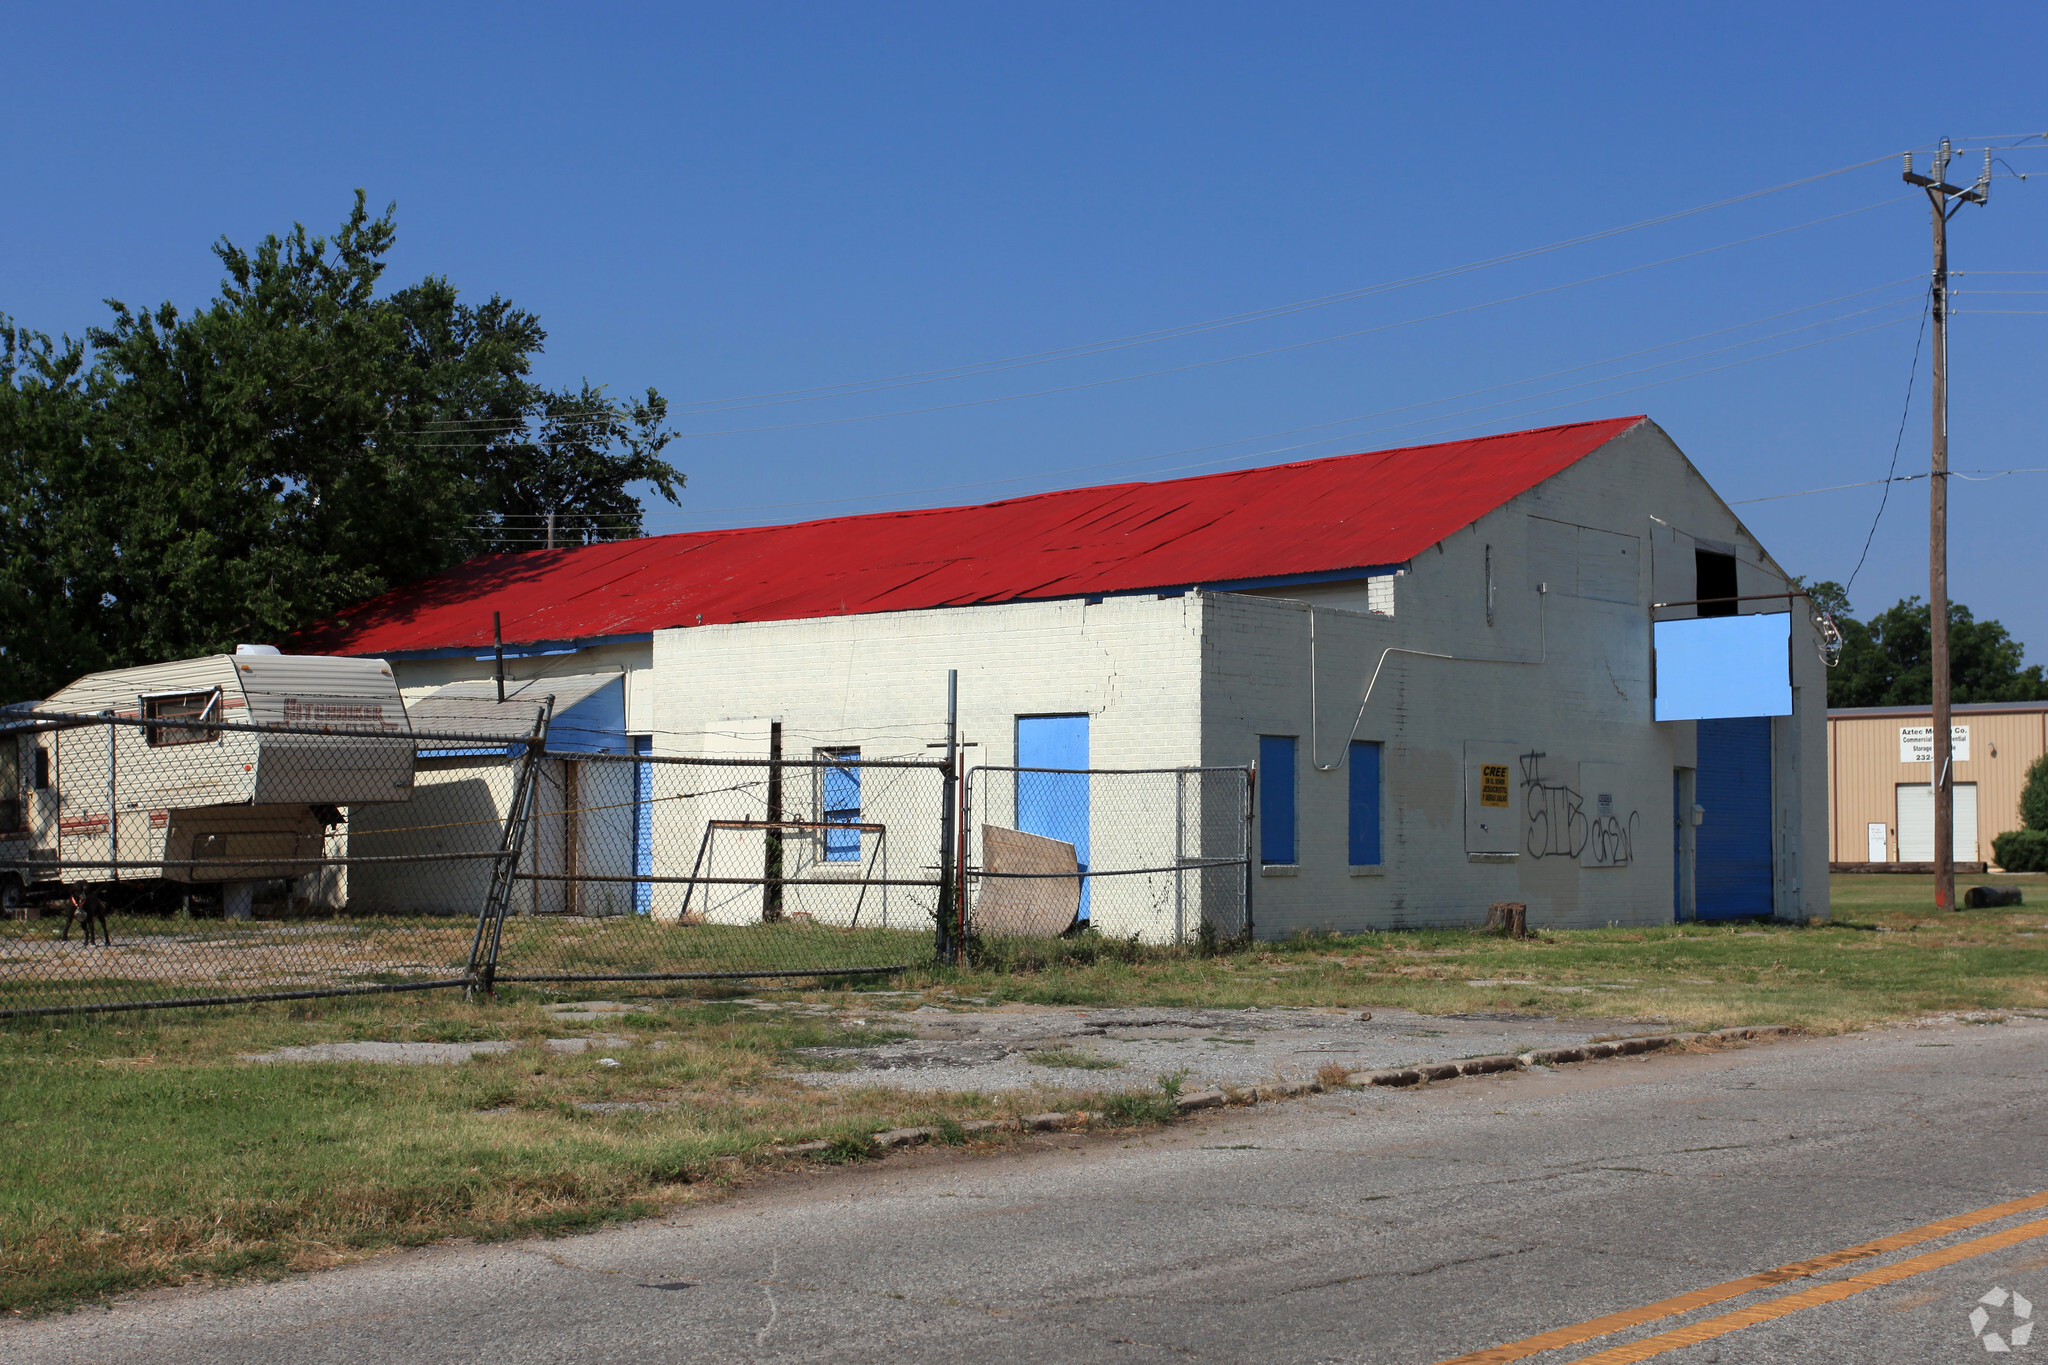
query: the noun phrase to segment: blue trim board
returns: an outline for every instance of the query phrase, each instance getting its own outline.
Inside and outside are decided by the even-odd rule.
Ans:
[[[505,655],[508,659],[541,655],[563,654],[611,644],[652,642],[652,631],[626,634],[548,641],[526,642],[505,647]],[[449,658],[490,659],[495,658],[495,652],[478,654],[476,645],[410,650],[369,652],[347,657],[411,660]]]
[[[1139,596],[1181,596],[1191,591],[1240,592],[1258,589],[1348,581],[1393,574],[1408,567],[1404,563],[1372,565],[1258,578],[1149,586],[1106,593],[1007,598],[949,605],[957,607],[1074,600],[1098,603],[1110,597]],[[566,653],[612,644],[651,642],[652,631],[596,637],[526,642],[505,648],[505,657],[512,658]],[[469,646],[363,653],[352,657],[410,660],[464,657],[478,660],[494,658],[494,653],[478,654],[479,646]],[[898,612],[876,612],[856,614],[890,615]],[[930,610],[939,608],[906,608],[902,611]],[[678,622],[673,628],[687,628],[687,623]]]
[[[1407,569],[1406,562],[1398,564],[1373,565],[1268,577],[1181,584],[1171,584],[1086,595],[1083,600],[1092,605],[1113,597],[1138,596],[1179,597],[1191,591],[1240,592],[1269,588],[1353,581],[1392,574]],[[1040,601],[1071,600],[1058,598],[1023,598],[1015,601]]]
[[[1391,575],[1408,567],[1405,563],[1361,566],[1342,569],[1260,578],[1206,582],[1190,586],[1198,590],[1217,592],[1239,592],[1266,588],[1350,581],[1366,578]]]

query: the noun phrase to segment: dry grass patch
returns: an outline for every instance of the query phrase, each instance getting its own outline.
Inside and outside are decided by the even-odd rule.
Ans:
[[[1038,1102],[882,1088],[807,1090],[780,1073],[816,1065],[794,1048],[860,1045],[902,1035],[894,1015],[924,1002],[973,1009],[1015,1000],[1054,1005],[1405,1007],[1427,1013],[1505,1012],[1664,1020],[1678,1027],[1790,1022],[1821,1033],[1942,1011],[2048,1011],[2048,905],[1937,914],[1925,877],[1836,877],[1834,924],[1810,927],[1743,924],[1548,932],[1519,942],[1465,930],[1308,937],[1212,956],[1118,944],[1065,944],[995,970],[921,969],[895,984],[910,994],[865,990],[762,992],[757,1000],[634,992],[645,1011],[571,1023],[547,1011],[562,996],[511,988],[485,1003],[431,994],[255,1006],[223,1011],[0,1022],[0,1308],[20,1312],[156,1284],[307,1269],[447,1237],[493,1238],[575,1230],[719,1194],[781,1145],[822,1139],[856,1160],[878,1129],[1008,1117]],[[240,1057],[281,1047],[347,1041],[467,1042],[496,1038],[528,1045],[454,1066],[410,1067],[356,1063],[252,1065]],[[1172,1117],[1164,1094],[1113,1090],[1062,1100],[1134,1124]],[[635,1045],[565,1056],[543,1050],[544,1038],[628,1035]],[[2009,880],[2048,900],[2048,877]]]

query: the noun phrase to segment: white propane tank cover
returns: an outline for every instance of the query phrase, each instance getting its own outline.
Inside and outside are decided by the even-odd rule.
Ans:
[[[275,646],[264,644],[254,644],[244,643],[236,645],[235,654],[239,656],[246,655],[280,656],[282,651]]]

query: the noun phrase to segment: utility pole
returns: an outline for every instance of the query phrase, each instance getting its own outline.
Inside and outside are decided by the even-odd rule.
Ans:
[[[1944,179],[1953,153],[1945,137],[1933,159],[1930,177],[1915,174],[1911,152],[1904,153],[1903,179],[1925,190],[1931,205],[1933,256],[1931,287],[1932,339],[1932,442],[1930,488],[1930,603],[1933,748],[1931,782],[1934,809],[1935,901],[1937,910],[1955,910],[1954,879],[1952,736],[1947,574],[1947,500],[1948,452],[1947,352],[1946,339],[1948,278],[1946,223],[1966,203],[1987,203],[1993,154],[1986,149],[1982,174],[1973,186],[1962,189]]]

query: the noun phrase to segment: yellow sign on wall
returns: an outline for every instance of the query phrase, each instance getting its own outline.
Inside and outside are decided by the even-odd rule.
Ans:
[[[1510,803],[1509,790],[1509,767],[1504,764],[1481,764],[1481,778],[1480,805],[1487,807],[1508,807]]]

